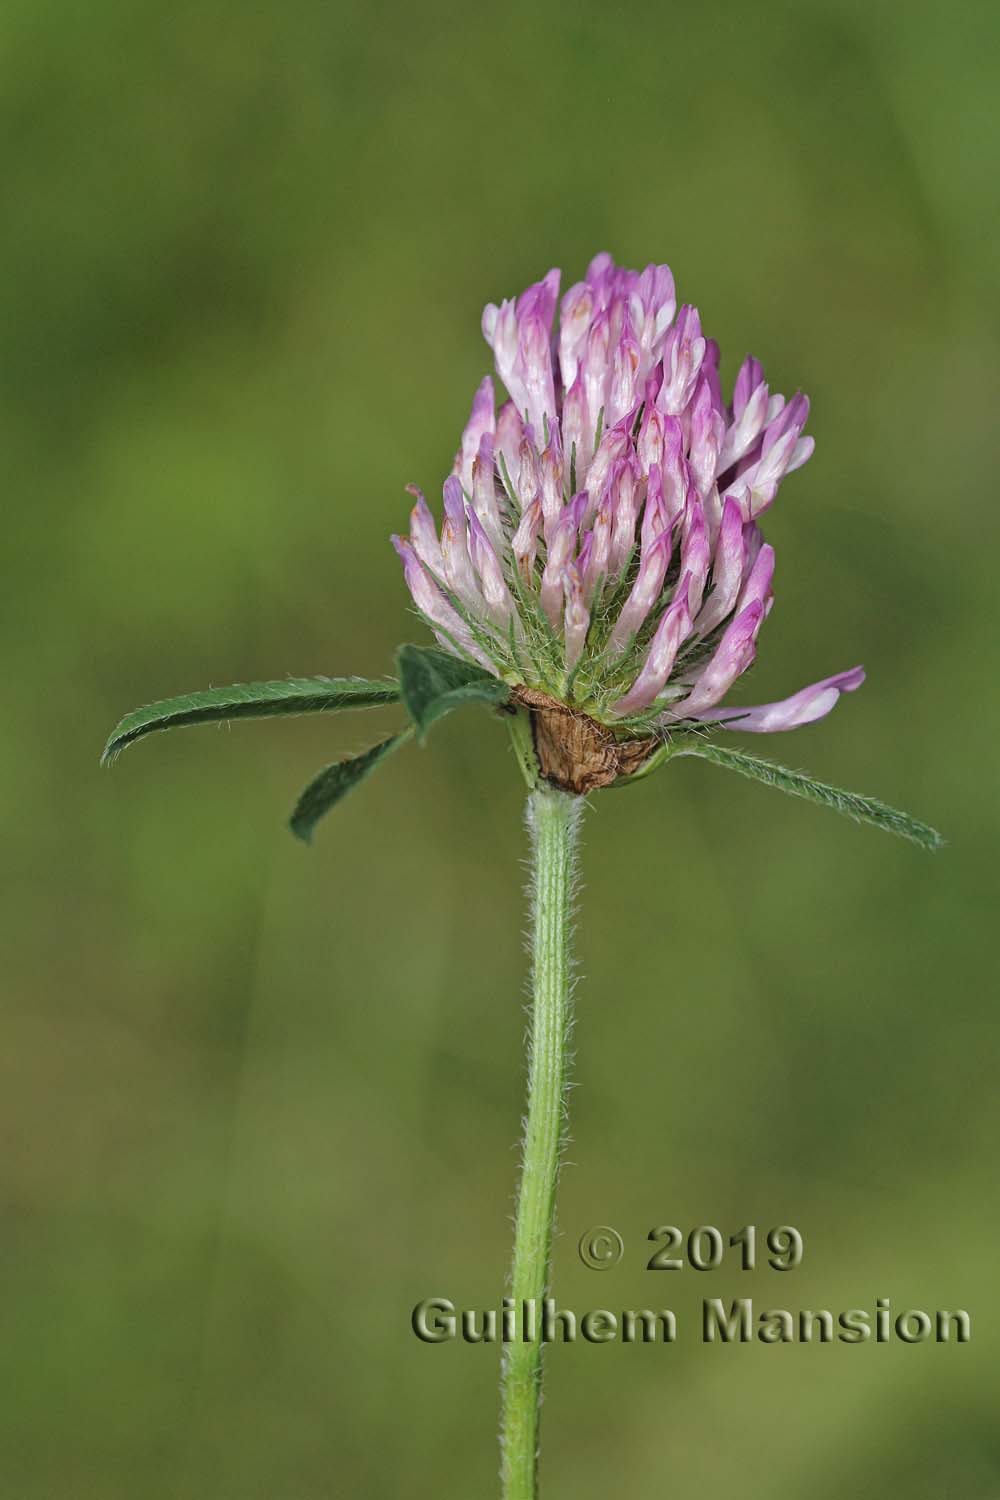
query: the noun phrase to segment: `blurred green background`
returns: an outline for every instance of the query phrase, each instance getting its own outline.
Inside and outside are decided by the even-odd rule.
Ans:
[[[409,1309],[432,1293],[481,1309],[503,1294],[522,1090],[522,789],[503,734],[484,712],[449,718],[426,750],[400,754],[303,849],[283,824],[296,793],[321,763],[369,743],[394,713],[249,725],[156,738],[104,773],[96,762],[106,731],[126,708],[191,687],[294,673],[383,673],[400,638],[419,638],[386,535],[405,524],[409,480],[437,495],[487,356],[479,310],[558,264],[575,280],[598,248],[633,266],[664,259],[722,346],[727,383],[750,348],[779,390],[811,392],[818,451],[767,518],[778,553],[777,600],[753,686],[762,700],[864,660],[869,683],[822,724],[753,748],[910,809],[944,829],[951,847],[935,857],[690,761],[622,797],[597,797],[586,830],[571,1148],[562,1181],[555,1288],[569,1307],[672,1305],[683,1326],[673,1349],[577,1346],[552,1352],[543,1425],[546,1496],[992,1497],[1000,1492],[995,1396],[997,1199],[995,474],[998,12],[986,3],[684,5],[432,5],[8,0],[3,28],[2,439],[6,474],[4,620],[3,1369],[0,1494],[13,1500],[304,1500],[494,1494],[497,1350],[416,1342]],[[762,1306],[969,1308],[970,1346],[702,1347],[694,1318],[701,1297],[750,1295]],[[799,1272],[647,1274],[649,1227],[798,1224],[807,1253]],[[600,1276],[579,1264],[576,1239],[590,1223],[615,1224],[627,1242],[624,1265]]]

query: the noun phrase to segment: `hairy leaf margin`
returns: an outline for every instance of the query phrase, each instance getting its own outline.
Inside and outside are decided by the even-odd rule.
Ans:
[[[331,678],[317,676],[232,685],[189,693],[158,701],[125,715],[110,736],[101,757],[101,764],[111,764],[125,748],[151,733],[212,722],[366,708],[390,704],[399,700],[400,686],[393,680],[375,681],[358,678]]]
[[[778,764],[692,736],[678,736],[652,758],[659,764],[675,756],[690,756],[702,759],[782,791],[836,811],[858,822],[879,828],[932,851],[944,847],[945,841],[935,829],[910,815],[877,799],[835,787]]]

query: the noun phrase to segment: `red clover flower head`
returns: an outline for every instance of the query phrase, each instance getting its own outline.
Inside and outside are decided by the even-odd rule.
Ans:
[[[444,648],[520,689],[525,702],[568,708],[623,740],[706,723],[760,733],[788,730],[820,718],[865,679],[860,666],[817,682],[781,701],[749,708],[723,702],[754,660],[760,630],[771,608],[774,553],[759,525],[783,478],[808,461],[815,443],[803,433],[810,405],[806,396],[772,394],[757,359],[744,359],[729,404],[722,399],[717,342],[704,336],[696,307],[676,307],[673,276],[666,265],[630,272],[602,253],[559,301],[560,271],[554,270],[515,299],[487,305],[481,326],[509,398],[498,410],[491,376],[478,387],[444,495],[440,532],[421,492],[416,489],[408,538],[393,537],[414,602]]]

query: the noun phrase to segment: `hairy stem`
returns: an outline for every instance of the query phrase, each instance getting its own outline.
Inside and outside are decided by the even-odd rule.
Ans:
[[[527,813],[532,846],[531,885],[533,1007],[529,1043],[528,1100],[516,1218],[510,1294],[514,1300],[519,1337],[505,1346],[501,1440],[503,1500],[533,1500],[537,1493],[538,1432],[542,1382],[542,1346],[538,1337],[522,1339],[521,1307],[533,1302],[539,1314],[548,1289],[556,1187],[563,1131],[570,993],[570,941],[576,844],[582,808],[582,799],[540,785],[529,795]]]

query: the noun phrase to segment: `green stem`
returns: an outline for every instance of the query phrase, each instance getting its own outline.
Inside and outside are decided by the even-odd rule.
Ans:
[[[570,942],[576,845],[583,800],[540,784],[528,797],[527,819],[532,841],[532,883],[533,1008],[529,1045],[528,1102],[516,1219],[510,1293],[514,1302],[519,1337],[505,1346],[501,1440],[503,1500],[533,1500],[537,1493],[538,1428],[542,1377],[542,1346],[538,1336],[524,1341],[521,1309],[525,1303],[534,1303],[540,1327],[541,1303],[548,1291],[556,1186],[563,1132],[570,989]]]

